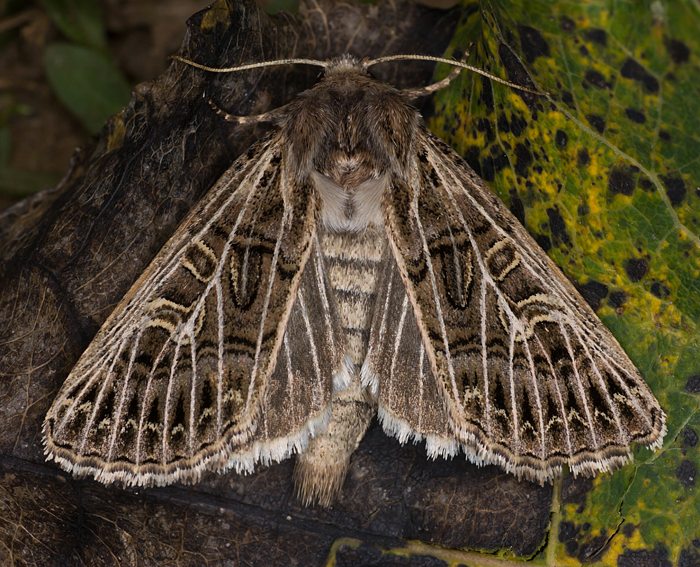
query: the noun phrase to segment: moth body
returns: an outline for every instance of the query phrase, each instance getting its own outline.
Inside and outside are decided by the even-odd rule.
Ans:
[[[358,62],[342,57],[335,67],[330,67],[324,80],[293,103],[283,123],[291,142],[292,163],[298,164],[300,178],[308,175],[301,165],[311,164],[310,175],[321,206],[318,228],[321,248],[345,337],[346,352],[352,362],[352,380],[347,388],[333,393],[331,418],[326,431],[312,439],[305,451],[297,457],[295,472],[298,493],[303,502],[330,505],[341,488],[352,456],[376,412],[376,402],[361,383],[360,371],[368,350],[372,315],[376,307],[376,286],[388,244],[385,232],[381,203],[391,172],[407,169],[413,134],[417,124],[417,115],[400,91],[369,78]]]

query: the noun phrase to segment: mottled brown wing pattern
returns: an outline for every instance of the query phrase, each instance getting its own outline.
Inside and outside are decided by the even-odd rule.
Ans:
[[[415,171],[409,180],[394,177],[386,194],[385,217],[391,247],[407,291],[407,300],[394,298],[412,307],[395,311],[388,326],[403,330],[403,335],[381,344],[381,349],[399,348],[393,356],[399,366],[414,356],[417,326],[430,366],[427,376],[434,380],[450,427],[472,461],[497,464],[516,474],[542,482],[550,479],[567,463],[576,474],[613,469],[629,459],[631,441],[651,446],[660,442],[665,431],[665,415],[626,354],[565,277],[475,173],[444,143],[421,129]],[[412,416],[418,385],[415,368],[386,373],[386,353],[368,357],[367,377],[372,375],[382,401],[384,390],[413,392],[408,401],[384,407],[394,415],[394,433],[425,435]],[[402,313],[415,315],[416,325],[400,323]],[[423,376],[427,368],[415,366]]]
[[[302,305],[312,295],[310,281],[296,300],[304,268],[312,248],[317,211],[311,187],[295,187],[285,169],[283,145],[278,135],[256,145],[230,168],[166,245],[108,319],[65,382],[47,416],[44,425],[46,452],[68,470],[92,475],[100,481],[144,485],[196,480],[203,469],[233,467],[227,456],[254,442],[265,397],[275,395],[269,385],[279,353],[289,355],[289,338],[284,332],[289,319],[297,329],[308,312]],[[338,346],[332,346],[327,324],[306,337],[318,342],[318,365],[330,369],[339,368]],[[299,413],[309,410],[308,420],[318,421],[324,399],[330,398],[329,380],[315,386],[314,401],[296,408]],[[298,415],[290,434],[301,435],[303,415]]]

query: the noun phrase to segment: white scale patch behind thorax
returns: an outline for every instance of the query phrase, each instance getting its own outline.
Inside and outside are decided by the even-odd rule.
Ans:
[[[367,352],[369,332],[376,295],[375,291],[379,269],[386,247],[387,239],[383,226],[381,200],[386,184],[386,176],[368,180],[349,190],[344,189],[322,174],[314,173],[314,182],[321,198],[321,245],[331,286],[334,293],[345,333],[348,353],[355,365],[361,365]]]

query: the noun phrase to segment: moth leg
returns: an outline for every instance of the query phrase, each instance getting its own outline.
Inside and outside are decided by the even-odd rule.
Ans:
[[[274,121],[276,117],[285,112],[285,106],[280,107],[261,114],[243,116],[231,114],[227,112],[216,104],[211,98],[206,98],[207,102],[214,112],[225,121],[242,125],[245,124],[254,124],[264,122],[270,122]]]
[[[441,80],[422,87],[407,89],[403,89],[402,93],[410,99],[414,99],[429,95],[435,92],[447,87],[455,77],[457,77],[461,71],[461,69],[456,67],[452,69],[448,76]]]

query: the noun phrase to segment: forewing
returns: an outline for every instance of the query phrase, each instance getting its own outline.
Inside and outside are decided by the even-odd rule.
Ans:
[[[230,168],[168,242],[104,324],[63,385],[47,415],[44,425],[46,452],[68,470],[90,474],[102,482],[122,481],[127,484],[147,485],[196,480],[203,469],[217,465],[225,455],[247,443],[254,434],[264,399],[311,247],[315,223],[315,207],[310,187],[293,187],[284,171],[283,143],[274,136],[252,148]]]
[[[421,130],[415,171],[410,180],[394,178],[385,200],[387,232],[430,364],[428,378],[435,381],[451,429],[471,459],[480,463],[498,463],[509,471],[541,482],[550,479],[566,463],[576,472],[588,473],[612,468],[628,460],[630,442],[659,445],[665,432],[665,415],[631,361],[570,283],[498,199],[489,191],[475,173],[444,143]],[[381,391],[386,376],[379,373],[377,382]],[[397,361],[409,353],[404,351],[398,354]]]

